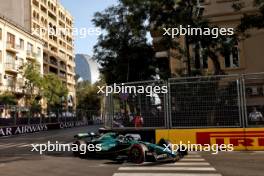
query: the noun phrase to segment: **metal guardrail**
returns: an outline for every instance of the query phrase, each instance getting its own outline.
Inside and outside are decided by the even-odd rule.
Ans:
[[[25,125],[39,124],[48,123],[53,123],[81,121],[90,124],[96,123],[98,124],[102,122],[101,116],[100,112],[99,112],[95,110],[83,110],[77,109],[79,110],[72,111],[50,110],[49,113],[45,112],[29,111],[29,109],[25,107],[11,106],[0,106],[0,127],[8,126]]]

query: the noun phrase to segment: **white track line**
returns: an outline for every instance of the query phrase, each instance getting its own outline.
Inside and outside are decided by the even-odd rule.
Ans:
[[[187,153],[190,155],[195,155],[200,153],[198,152],[192,151]]]
[[[126,170],[127,172],[127,170],[138,171],[216,171],[216,169],[212,167],[121,167],[117,170],[122,170],[122,171]]]
[[[189,155],[183,156],[186,158],[195,157],[193,158],[201,157],[201,155],[193,154],[195,155]]]
[[[210,166],[210,163],[206,162],[178,162],[174,163],[165,164],[163,165],[170,166]]]
[[[201,158],[184,158],[180,159],[180,161],[205,161],[205,159]]]
[[[221,174],[215,173],[114,173],[113,176],[222,176]]]
[[[20,148],[31,147],[31,144],[27,144],[18,146],[16,147]]]
[[[15,143],[9,143],[11,144],[0,145],[0,149],[4,149],[18,146],[28,144],[26,143],[19,143],[13,144]]]

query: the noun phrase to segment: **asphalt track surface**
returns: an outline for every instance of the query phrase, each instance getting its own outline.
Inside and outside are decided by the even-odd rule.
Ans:
[[[161,164],[145,163],[142,165],[137,165],[129,163],[120,164],[120,163],[111,162],[111,160],[87,159],[82,159],[74,157],[71,152],[48,152],[41,155],[37,151],[31,152],[32,148],[31,144],[38,144],[47,143],[47,141],[55,142],[57,141],[64,144],[70,144],[73,140],[73,135],[79,132],[96,131],[99,126],[85,126],[87,127],[82,127],[59,130],[48,131],[31,134],[27,134],[16,136],[0,138],[0,175],[3,176],[82,176],[264,176],[264,152],[224,152],[214,155],[208,152],[192,152],[186,157],[175,163],[167,163]]]

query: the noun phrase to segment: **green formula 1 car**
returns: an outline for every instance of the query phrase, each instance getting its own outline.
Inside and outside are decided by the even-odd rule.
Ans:
[[[182,157],[187,153],[183,151],[183,152],[172,151],[171,149],[165,147],[166,144],[168,146],[169,142],[163,139],[160,140],[158,144],[154,144],[147,142],[140,141],[140,135],[136,134],[130,134],[122,135],[115,133],[111,132],[100,135],[96,135],[93,133],[80,133],[74,136],[77,140],[72,144],[79,146],[79,150],[73,152],[75,156],[83,157],[94,157],[105,158],[117,161],[125,161],[132,162],[138,164],[145,162],[170,161],[174,162]],[[89,150],[90,147],[94,150]],[[83,151],[83,149],[87,150],[84,152]]]

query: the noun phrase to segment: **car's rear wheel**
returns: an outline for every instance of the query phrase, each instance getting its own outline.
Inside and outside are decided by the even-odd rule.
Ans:
[[[130,148],[129,155],[129,161],[134,163],[139,164],[143,163],[145,160],[145,156],[146,158],[145,154],[147,150],[147,147],[143,144],[135,144]]]

